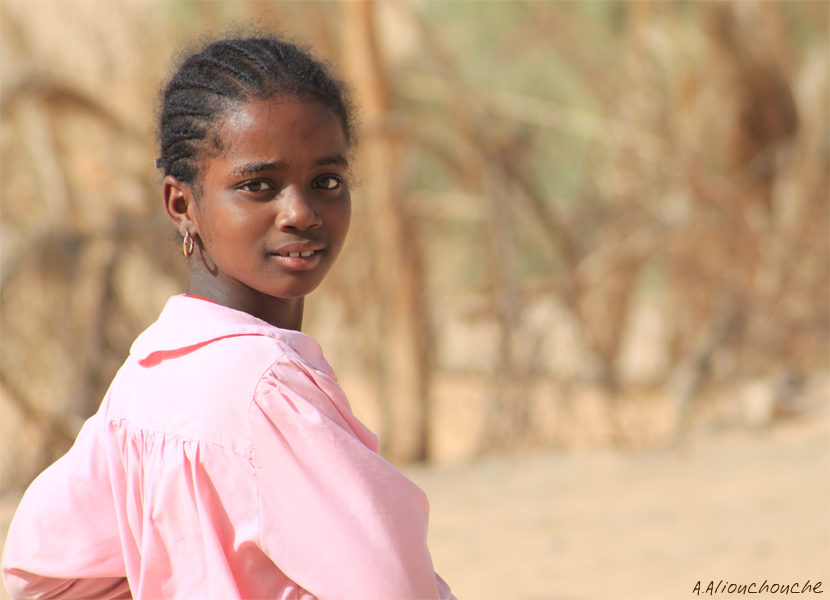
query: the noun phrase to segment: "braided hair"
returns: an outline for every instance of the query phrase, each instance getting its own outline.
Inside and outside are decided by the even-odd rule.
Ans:
[[[186,59],[163,90],[158,132],[160,154],[156,166],[184,183],[199,184],[200,160],[209,144],[221,151],[219,136],[208,137],[214,128],[233,106],[256,99],[289,97],[319,101],[331,109],[341,122],[347,143],[352,144],[354,135],[352,109],[343,83],[332,77],[327,67],[305,50],[293,44],[270,37],[219,40],[209,44]]]

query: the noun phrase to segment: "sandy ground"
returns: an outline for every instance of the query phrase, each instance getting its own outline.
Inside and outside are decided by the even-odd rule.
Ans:
[[[491,459],[464,466],[409,469],[408,473],[428,492],[432,507],[430,543],[436,567],[460,599],[651,599],[695,598],[694,585],[700,580],[702,597],[728,598],[742,596],[736,593],[705,594],[709,581],[742,584],[823,582],[821,590],[830,594],[830,423],[826,415],[812,415],[762,431],[737,430],[695,434],[681,449],[666,451],[548,453]],[[5,533],[17,496],[3,498],[0,531]],[[791,597],[822,598],[819,593],[780,595],[769,594],[745,596],[751,598]]]
[[[702,597],[710,581],[752,584],[821,581],[825,592],[830,593],[830,433],[827,416],[813,414],[764,432],[741,430],[696,435],[682,449],[658,452],[554,454],[497,459],[461,468],[411,470],[410,475],[427,491],[432,504],[431,549],[436,567],[460,599],[559,599],[566,598],[653,599],[695,598],[694,587],[700,580]],[[717,593],[713,597],[737,597],[741,595]],[[757,594],[748,597],[777,597]]]

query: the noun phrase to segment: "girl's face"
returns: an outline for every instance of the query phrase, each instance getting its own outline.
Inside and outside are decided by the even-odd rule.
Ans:
[[[274,100],[257,100],[241,105],[219,127],[220,151],[203,159],[201,193],[194,207],[192,233],[197,234],[201,256],[193,256],[209,273],[213,296],[238,299],[243,304],[260,300],[262,295],[283,299],[299,298],[316,289],[341,251],[350,221],[350,194],[348,181],[347,144],[341,123],[333,111],[319,102],[285,98]]]

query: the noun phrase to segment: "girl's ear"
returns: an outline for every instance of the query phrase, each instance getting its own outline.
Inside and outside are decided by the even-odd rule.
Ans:
[[[169,217],[174,223],[183,237],[187,231],[193,235],[197,233],[196,229],[195,212],[195,199],[190,185],[180,181],[172,175],[167,175],[163,181],[163,197],[165,209]]]

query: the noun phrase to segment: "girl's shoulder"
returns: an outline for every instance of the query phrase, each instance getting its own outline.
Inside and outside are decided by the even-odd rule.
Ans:
[[[107,418],[137,431],[150,431],[189,440],[214,442],[244,452],[241,441],[246,439],[249,429],[250,409],[263,385],[292,385],[292,379],[287,373],[312,371],[325,377],[333,375],[316,342],[305,334],[276,328],[247,314],[201,300],[176,295],[167,303],[158,320],[140,335],[133,345],[130,356],[113,382],[108,395]]]
[[[153,367],[165,361],[183,357],[221,341],[233,338],[249,338],[238,340],[243,348],[247,345],[262,346],[250,338],[265,337],[278,353],[294,354],[301,360],[309,361],[314,367],[330,370],[316,341],[303,332],[281,329],[246,313],[191,296],[181,295],[170,299],[155,322],[137,338],[132,347],[130,354],[142,367]],[[226,344],[220,344],[219,349],[227,349]]]

